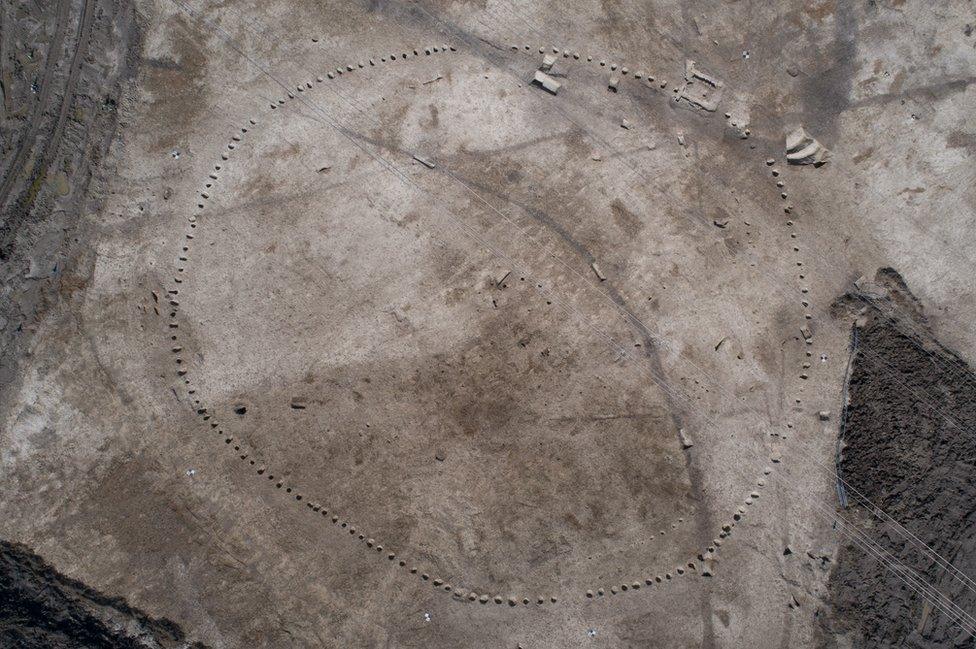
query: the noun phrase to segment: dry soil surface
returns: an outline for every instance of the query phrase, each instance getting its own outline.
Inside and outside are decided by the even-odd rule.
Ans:
[[[22,570],[18,579],[125,599],[111,619],[172,634],[149,641],[228,647],[595,647],[966,646],[974,627],[970,469],[976,300],[972,291],[976,50],[971,2],[509,2],[382,1],[328,3],[233,0],[66,0],[43,7],[24,0],[2,8],[4,293],[0,308],[0,537],[29,546],[60,572]],[[785,137],[800,125],[831,152],[825,165],[793,165],[786,160]],[[3,546],[15,566],[23,548]]]

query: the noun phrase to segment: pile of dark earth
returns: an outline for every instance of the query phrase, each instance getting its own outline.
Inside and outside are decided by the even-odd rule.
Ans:
[[[853,318],[848,397],[840,432],[839,473],[851,487],[846,493],[846,505],[855,522],[893,555],[896,570],[891,570],[852,542],[841,549],[828,583],[832,610],[823,618],[825,645],[837,647],[838,633],[857,647],[942,647],[973,646],[973,637],[899,578],[913,571],[966,612],[976,610],[976,584],[967,576],[976,575],[976,377],[964,360],[934,339],[920,304],[895,270],[879,269],[873,282],[859,281],[856,290],[835,302],[835,316]],[[902,529],[873,515],[871,506],[857,501],[856,492],[901,524]],[[939,559],[920,551],[918,540],[932,548]]]
[[[123,599],[106,596],[57,572],[25,546],[0,540],[0,647],[7,649],[137,649],[206,649],[204,645],[187,641],[179,627],[167,619],[154,619],[127,605]]]

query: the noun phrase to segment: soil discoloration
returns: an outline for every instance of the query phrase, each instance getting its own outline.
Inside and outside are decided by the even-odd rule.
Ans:
[[[971,249],[969,104],[972,53],[959,32],[972,13],[958,0],[928,8],[843,0],[767,3],[744,15],[740,3],[577,3],[222,1],[208,4],[139,0],[137,14],[110,0],[63,0],[31,48],[0,37],[5,128],[19,120],[45,134],[12,184],[36,210],[11,227],[21,258],[10,266],[14,319],[0,296],[0,330],[33,342],[0,368],[16,384],[0,413],[0,535],[40,548],[65,571],[172,620],[214,647],[470,647],[810,647],[826,632],[840,645],[884,629],[885,603],[914,615],[913,603],[848,556],[836,579],[860,590],[837,605],[827,629],[809,600],[822,596],[843,535],[816,512],[834,506],[834,462],[848,329],[823,311],[855,276],[884,264],[906,269],[940,336],[966,357],[976,342],[963,313],[972,305],[965,267],[944,263],[945,240]],[[107,13],[114,6],[145,33],[135,81],[89,105],[57,91],[76,69],[79,89],[93,70],[110,86],[118,69],[101,39]],[[91,165],[100,167],[85,211],[66,210],[88,181],[61,153],[81,142],[93,108],[121,116],[113,147],[91,149]],[[782,138],[799,120],[836,155],[820,169],[786,166]],[[956,465],[936,447],[900,443],[877,463],[901,462],[927,479]],[[876,470],[864,479],[895,483],[900,499],[874,494],[906,522],[913,476]],[[562,86],[554,96],[530,84],[545,54]],[[30,15],[28,0],[0,6],[0,30]],[[65,46],[41,91],[49,43],[59,32]],[[49,299],[30,312],[21,287],[43,286]],[[874,402],[892,396],[877,390],[852,404],[852,423]],[[45,254],[76,238],[82,261]],[[864,518],[861,528],[887,542],[896,532]],[[919,638],[943,623],[921,608]],[[875,417],[890,427],[913,414],[895,409]],[[714,112],[689,105],[700,91],[718,104]],[[903,318],[915,344],[931,334]],[[115,44],[132,32],[117,20]],[[943,465],[910,464],[927,453]],[[88,227],[64,229],[78,213]]]
[[[155,618],[129,606],[123,598],[108,596],[63,575],[23,545],[0,540],[0,645],[14,649],[130,649],[143,648],[164,649],[206,649],[206,645],[188,640],[180,627],[166,618]]]
[[[896,271],[884,268],[877,273],[874,284],[842,298],[834,308],[854,315],[858,344],[849,385],[850,401],[845,424],[839,470],[851,487],[850,506],[856,520],[891,552],[898,566],[886,566],[853,544],[842,547],[829,581],[833,613],[823,624],[833,632],[849,634],[856,647],[887,647],[906,641],[917,647],[957,646],[970,635],[911,590],[899,576],[900,571],[914,571],[964,610],[972,610],[976,597],[966,576],[976,574],[976,510],[972,509],[976,493],[976,436],[976,374],[959,356],[939,343],[928,326],[921,306]],[[892,523],[873,517],[871,508],[856,498],[857,492],[903,525],[908,532],[954,566],[947,570],[940,560],[920,551],[916,543]]]
[[[87,0],[83,2],[64,1],[40,11],[26,11],[26,3],[5,4],[0,22],[1,68],[8,72],[2,82],[4,98],[13,110],[0,115],[2,144],[12,152],[0,161],[0,282],[3,286],[0,305],[0,403],[14,378],[17,355],[26,347],[38,322],[51,307],[60,304],[65,281],[75,285],[90,273],[94,259],[86,245],[80,244],[80,218],[86,209],[98,205],[98,168],[115,134],[123,83],[135,73],[139,36],[132,5],[124,0]],[[51,35],[43,55],[43,68],[21,67],[11,62],[33,60],[32,42],[39,52],[41,34]]]

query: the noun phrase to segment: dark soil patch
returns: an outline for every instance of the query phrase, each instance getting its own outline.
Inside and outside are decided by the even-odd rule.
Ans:
[[[155,619],[127,605],[124,599],[107,596],[60,574],[25,546],[0,540],[0,645],[6,649],[123,649],[127,648],[192,649],[206,649],[204,644],[187,642],[181,628],[167,619]]]
[[[913,571],[967,612],[976,611],[976,585],[966,577],[976,575],[976,376],[967,364],[933,337],[920,306],[900,276],[892,269],[881,269],[872,283],[860,282],[857,292],[843,296],[834,306],[837,316],[855,318],[855,346],[839,469],[850,486],[849,512],[860,528],[892,553],[901,567],[893,571],[853,543],[841,549],[829,586],[833,612],[823,620],[831,638],[846,633],[855,647],[938,647],[973,646],[970,634],[911,589],[900,577]],[[872,515],[870,506],[856,500],[855,489],[951,564],[952,568],[920,550],[906,533]]]

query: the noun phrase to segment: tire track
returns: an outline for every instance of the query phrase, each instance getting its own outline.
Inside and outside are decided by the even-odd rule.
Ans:
[[[46,107],[50,99],[53,76],[55,72],[57,62],[60,61],[60,52],[63,46],[70,0],[60,0],[55,35],[48,53],[41,85],[40,94],[29,123],[28,130],[21,142],[13,161],[0,186],[0,209],[6,204],[15,180],[19,175],[18,171],[24,163],[24,159],[40,129]]]
[[[90,0],[85,0],[79,25],[76,45],[71,60],[69,75],[65,86],[57,122],[51,137],[46,143],[42,157],[41,174],[45,173],[52,162],[60,141],[69,109],[74,103],[75,92],[84,56],[87,51],[91,35],[92,24],[94,16],[94,2]]]

